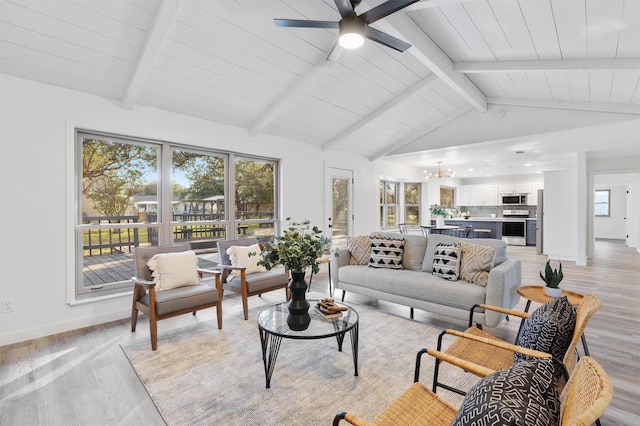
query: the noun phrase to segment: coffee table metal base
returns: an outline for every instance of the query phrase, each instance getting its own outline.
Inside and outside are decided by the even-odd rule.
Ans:
[[[354,367],[354,376],[358,376],[358,362],[359,318],[357,312],[350,307],[348,314],[341,318],[331,319],[324,319],[317,313],[311,314],[311,323],[307,329],[299,331],[291,330],[284,319],[288,313],[287,303],[283,302],[267,307],[258,317],[258,324],[266,382],[266,388],[270,388],[270,384],[283,338],[294,340],[311,340],[328,338],[335,336],[338,346],[338,351],[342,352],[343,345],[346,333],[349,333]]]

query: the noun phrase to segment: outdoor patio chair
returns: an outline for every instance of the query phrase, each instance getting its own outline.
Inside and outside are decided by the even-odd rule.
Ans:
[[[220,281],[220,272],[216,271],[197,268],[197,259],[194,252],[190,251],[190,247],[185,245],[159,246],[137,247],[134,250],[135,275],[132,279],[134,285],[131,324],[131,330],[135,333],[139,310],[149,317],[150,334],[152,350],[157,350],[157,321],[191,312],[195,315],[196,311],[211,307],[216,307],[218,329],[222,329],[222,287]],[[215,287],[202,283],[201,279],[204,274],[210,274],[215,276]],[[155,266],[153,271],[149,263],[153,260]]]
[[[232,240],[222,240],[217,242],[218,250],[220,259],[221,277],[222,288],[240,294],[242,298],[244,319],[248,321],[248,297],[283,288],[285,289],[285,294],[287,301],[289,298],[288,284],[290,279],[288,273],[285,269],[280,267],[267,271],[262,268],[256,266],[256,264],[261,258],[259,254],[249,256],[244,258],[245,264],[240,264],[234,265],[228,252],[230,248],[235,247],[244,248],[245,255],[249,246],[257,246],[259,241],[254,237]]]

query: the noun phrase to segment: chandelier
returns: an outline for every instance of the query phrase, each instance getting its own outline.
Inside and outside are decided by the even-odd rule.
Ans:
[[[438,168],[437,172],[430,172],[426,170],[424,170],[425,176],[427,179],[437,178],[441,179],[454,177],[455,174],[456,173],[449,168],[444,174],[441,170],[441,166],[442,162],[438,160],[437,165],[438,163]]]

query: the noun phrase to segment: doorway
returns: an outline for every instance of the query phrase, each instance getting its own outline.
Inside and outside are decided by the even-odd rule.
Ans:
[[[353,171],[339,168],[327,167],[326,180],[326,195],[325,200],[330,201],[325,204],[326,230],[326,234],[332,238],[332,247],[346,247],[346,237],[352,234],[353,220]]]

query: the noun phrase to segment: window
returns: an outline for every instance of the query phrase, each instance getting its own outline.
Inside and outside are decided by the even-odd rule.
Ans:
[[[405,215],[404,222],[408,225],[420,225],[420,189],[421,185],[418,183],[406,183],[404,186],[404,209]]]
[[[595,190],[595,217],[610,217],[610,190]]]
[[[76,298],[81,299],[131,290],[130,278],[135,275],[132,254],[134,247],[149,245],[189,244],[198,255],[202,267],[215,266],[210,257],[217,251],[217,240],[253,235],[264,240],[273,238],[278,218],[276,184],[278,161],[187,147],[160,141],[154,141],[77,131],[77,187],[76,254]]]
[[[399,184],[395,182],[384,181],[380,181],[380,225],[381,229],[395,227],[397,223],[398,201],[398,196],[397,198]]]
[[[440,205],[444,208],[455,208],[455,188],[440,186]]]

